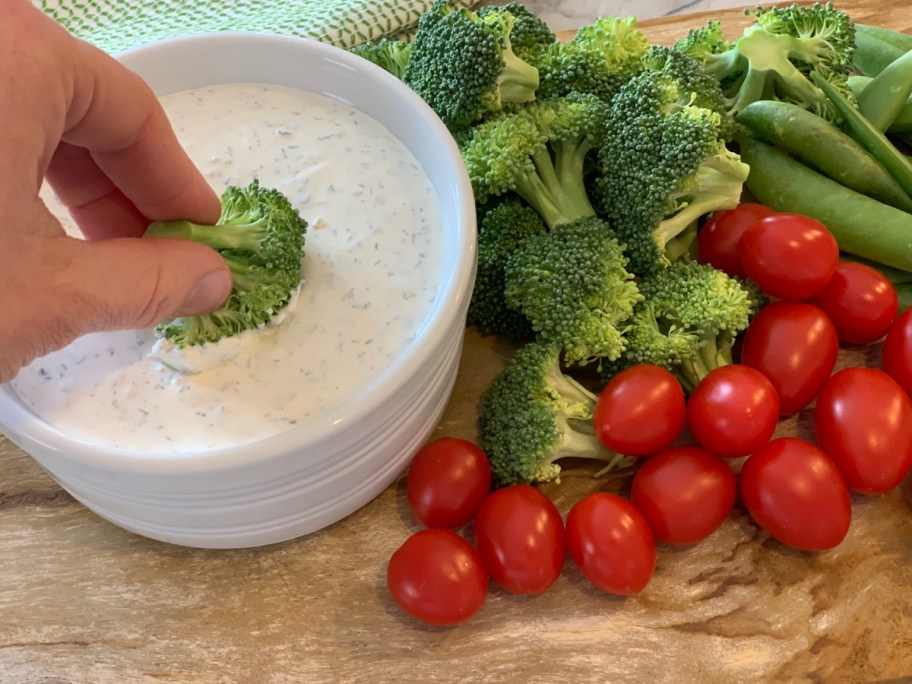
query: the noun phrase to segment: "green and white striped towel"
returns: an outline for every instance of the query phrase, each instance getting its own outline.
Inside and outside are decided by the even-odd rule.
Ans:
[[[369,40],[393,36],[413,29],[422,13],[430,7],[433,0],[31,0],[72,33],[111,53],[173,36],[227,30],[266,32],[310,38],[345,48]],[[472,0],[456,0],[462,6],[472,5]]]

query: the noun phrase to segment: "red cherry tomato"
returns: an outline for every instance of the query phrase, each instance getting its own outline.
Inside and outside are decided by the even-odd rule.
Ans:
[[[871,368],[851,367],[835,373],[824,385],[816,401],[814,419],[817,443],[836,464],[849,488],[859,492],[871,494],[884,493],[894,488],[905,476],[912,465],[912,401],[899,384],[883,371]]]
[[[475,515],[491,486],[491,470],[489,462],[481,448],[467,440],[455,438],[442,438],[426,444],[415,456],[409,470],[406,483],[407,497],[411,509],[416,518],[428,527],[454,528],[468,523]]]
[[[655,541],[646,519],[632,503],[614,494],[599,492],[586,497],[573,506],[567,518],[567,545],[573,560],[583,573],[594,585],[607,592],[619,595],[630,595],[641,591],[648,583],[654,573],[656,558]]]
[[[812,298],[811,302],[821,308],[830,318],[834,324],[840,340],[850,344],[868,344],[878,340],[886,334],[898,311],[898,298],[894,286],[881,272],[867,265],[855,262],[840,262],[825,288]]]
[[[839,261],[839,250],[836,240],[823,224],[811,218],[795,214],[781,213],[754,221],[743,233],[739,246],[739,255],[747,277],[768,294],[774,297],[790,301],[803,301],[813,296],[824,288],[833,274]]]
[[[610,449],[629,456],[645,456],[667,448],[680,434],[686,421],[686,407],[684,393],[678,380],[666,369],[651,364],[640,364],[624,370],[613,377],[602,391],[596,406],[594,418],[596,433],[602,443]]]
[[[742,337],[741,363],[759,370],[771,381],[779,398],[781,415],[791,415],[805,408],[815,397],[835,366],[839,349],[838,334],[829,317],[819,308],[807,303],[776,301],[765,306],[753,319]]]
[[[467,542],[453,531],[435,528],[419,531],[408,538],[402,546],[393,553],[387,568],[387,586],[396,603],[409,615],[428,624],[446,626],[462,623],[477,613],[486,598],[488,583],[487,575],[477,552]]]
[[[845,538],[851,522],[851,503],[847,487],[835,465],[825,453],[811,443],[795,438],[787,437],[775,439],[748,457],[743,466],[740,475],[742,497],[751,516],[768,533],[783,543],[802,550],[821,550],[835,547]]]
[[[492,579],[510,592],[520,594],[539,594],[548,589],[560,575],[565,557],[564,525],[558,509],[546,495],[529,485],[514,485],[493,492],[486,498],[478,512],[475,523],[475,537],[479,553]]]
[[[638,470],[634,477],[631,492],[631,501],[644,515],[657,539],[672,544],[692,544],[705,538],[719,528],[732,510],[736,495],[736,479],[728,465],[717,456],[698,447],[684,446],[669,449],[649,458]]]
[[[701,229],[697,237],[697,248],[698,260],[702,263],[708,263],[731,276],[742,278],[746,277],[738,252],[738,246],[744,230],[756,220],[775,214],[774,210],[763,205],[752,203],[742,203],[733,209],[716,212]]]
[[[895,379],[904,389],[908,395],[912,396],[912,307],[898,316],[887,333],[882,352],[882,369]]]
[[[699,444],[710,451],[724,457],[737,457],[749,454],[768,442],[774,432],[779,416],[779,401],[774,387],[768,379],[756,369],[743,365],[724,365],[709,372],[692,392],[687,405],[687,421],[693,435]]]

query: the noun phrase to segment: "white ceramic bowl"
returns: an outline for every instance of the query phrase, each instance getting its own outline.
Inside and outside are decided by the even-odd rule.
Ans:
[[[90,509],[115,524],[148,537],[182,545],[217,548],[248,547],[292,539],[327,526],[366,504],[394,481],[433,430],[449,398],[459,363],[466,312],[475,274],[475,216],[470,183],[450,135],[431,109],[403,84],[384,71],[340,49],[311,41],[247,33],[217,33],[169,40],[122,53],[122,62],[141,75],[159,95],[221,83],[259,82],[288,86],[329,96],[357,108],[387,127],[416,157],[428,175],[443,211],[444,265],[439,275],[438,294],[420,332],[394,363],[353,399],[292,429],[254,442],[193,453],[159,454],[88,444],[63,433],[28,410],[9,385],[0,385],[0,430],[32,456],[70,493]]]

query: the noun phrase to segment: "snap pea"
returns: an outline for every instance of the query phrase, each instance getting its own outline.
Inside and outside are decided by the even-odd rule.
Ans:
[[[876,269],[882,273],[894,286],[907,284],[912,286],[912,272],[906,271],[882,264],[852,254],[844,253],[840,257],[845,260],[861,263]]]
[[[863,75],[874,77],[889,64],[899,58],[906,51],[877,37],[856,30],[855,42],[854,65]]]
[[[912,50],[912,35],[878,26],[869,25],[860,23],[855,23],[856,39],[858,35],[865,35],[875,38],[893,46],[905,52]]]
[[[906,133],[912,131],[912,96],[910,96],[902,106],[894,119],[887,129],[887,132],[894,133]],[[848,77],[847,82],[849,87],[857,97],[861,92],[871,81],[872,77],[855,74]]]
[[[905,53],[887,66],[869,82],[865,88],[857,95],[858,109],[865,118],[879,131],[885,131],[895,119],[912,92],[912,51]]]
[[[745,137],[741,141],[740,153],[742,160],[751,167],[746,186],[758,201],[776,210],[806,215],[819,221],[831,231],[842,251],[902,270],[912,271],[912,215],[849,189],[830,179],[764,142]]]
[[[791,103],[769,100],[760,100],[750,104],[737,115],[737,121],[748,128],[756,137],[782,148],[840,184],[901,209],[912,212],[912,200],[877,160],[852,138],[819,116]]]
[[[897,150],[881,131],[877,130],[841,93],[817,74],[812,74],[811,77],[816,85],[821,88],[834,105],[842,117],[851,136],[873,155],[894,178],[907,194],[912,195],[912,163],[907,157]]]
[[[902,313],[912,305],[912,284],[906,283],[895,286],[899,302],[898,313]]]

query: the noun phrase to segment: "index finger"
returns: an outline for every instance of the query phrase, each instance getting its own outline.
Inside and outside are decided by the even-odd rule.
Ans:
[[[181,147],[165,113],[151,89],[140,77],[100,50],[84,42],[75,41],[77,55],[72,64],[72,91],[63,136],[65,143],[87,149],[98,167],[144,216],[151,220],[184,218],[204,223],[215,223],[220,211],[218,197]],[[80,186],[69,179],[69,188],[53,183],[64,204],[76,209],[100,200],[111,188]]]

